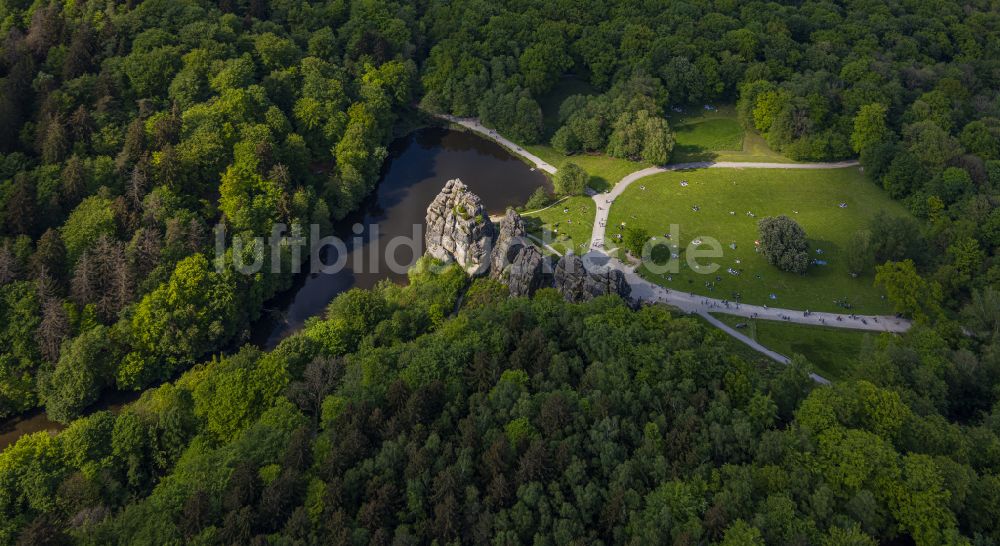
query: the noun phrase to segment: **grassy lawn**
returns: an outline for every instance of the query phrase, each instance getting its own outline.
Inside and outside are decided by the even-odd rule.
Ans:
[[[539,238],[563,254],[571,249],[577,254],[584,254],[589,246],[595,214],[595,203],[591,198],[584,196],[575,196],[568,198],[549,208],[540,211],[522,215],[529,233]]]
[[[678,271],[655,274],[642,265],[639,272],[647,279],[670,288],[726,299],[740,298],[742,302],[795,309],[847,312],[834,301],[846,299],[858,314],[890,313],[890,307],[869,276],[853,278],[848,274],[844,257],[845,249],[853,233],[865,227],[879,209],[898,215],[907,214],[901,205],[892,201],[854,168],[826,170],[712,169],[662,173],[634,182],[615,202],[611,209],[607,230],[608,246],[615,246],[614,240],[621,223],[642,228],[662,244],[674,223],[677,231],[670,242],[680,259],[674,261]],[[757,223],[760,218],[785,214],[802,225],[809,239],[811,257],[828,265],[812,265],[804,275],[781,272],[756,252],[754,243],[758,236]],[[714,260],[720,266],[715,272],[705,270],[713,259],[703,258],[701,271],[692,270],[686,262],[685,251],[692,240],[714,237],[720,244],[723,256]],[[653,254],[657,263],[664,263],[669,256],[666,245]],[[739,271],[738,275],[729,274],[729,268]]]
[[[567,162],[574,162],[583,168],[590,176],[589,186],[598,191],[604,191],[612,187],[627,174],[650,166],[651,164],[616,158],[602,154],[580,154],[568,156],[557,151],[547,144],[526,145],[524,148],[558,169]]]
[[[701,108],[690,107],[683,113],[670,112],[668,118],[677,140],[671,162],[675,163],[712,160],[727,161],[792,162],[786,158],[770,150],[763,138],[753,132],[745,133],[737,120],[734,107],[730,105],[721,105],[716,110],[708,111]],[[612,187],[627,174],[648,167],[648,163],[615,158],[602,154],[582,154],[567,156],[557,151],[547,144],[548,137],[543,137],[545,143],[523,146],[529,151],[559,169],[567,160],[577,163],[591,175],[589,186],[598,191],[604,191]],[[547,134],[558,126],[558,107],[566,97],[576,94],[585,94],[594,92],[586,83],[574,78],[564,78],[558,86],[541,101]]]
[[[830,328],[764,320],[757,320],[722,314],[712,314],[719,320],[734,328],[739,322],[748,325],[739,331],[763,345],[786,356],[797,354],[804,356],[815,368],[816,373],[830,380],[841,380],[851,378],[858,364],[858,358],[867,339],[880,335],[892,335],[853,330]]]
[[[667,117],[676,137],[677,143],[671,159],[671,163],[716,160],[772,162],[791,162],[786,158],[770,150],[763,138],[752,132],[746,133],[739,123],[733,105],[720,105],[712,111],[698,106],[689,106],[681,113],[670,111]],[[563,77],[549,93],[539,99],[543,115],[543,135],[541,143],[522,146],[528,151],[559,169],[568,161],[576,162],[591,175],[589,186],[599,192],[610,189],[627,174],[651,166],[647,163],[615,158],[602,154],[582,154],[567,156],[553,149],[548,143],[552,135],[559,126],[558,112],[566,98],[575,95],[592,95],[598,92],[585,81],[575,76]]]
[[[674,158],[694,161],[701,153],[726,151],[739,151],[743,150],[744,131],[737,119],[732,106],[724,106],[714,110],[694,110],[691,106],[683,113],[672,112],[668,119],[675,133],[676,143],[674,151]]]
[[[675,151],[679,153],[685,150],[730,151],[737,151],[742,149],[743,137],[743,129],[735,119],[725,118],[715,118],[684,124],[674,127],[676,142]]]
[[[671,159],[672,163],[703,161],[746,161],[769,162],[790,162],[790,160],[771,150],[762,137],[752,132],[745,132],[739,122],[733,105],[719,105],[713,110],[707,110],[699,106],[687,106],[682,113],[669,111],[667,118],[675,135],[676,143]]]

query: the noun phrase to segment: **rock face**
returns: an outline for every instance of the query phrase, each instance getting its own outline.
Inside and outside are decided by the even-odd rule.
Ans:
[[[492,254],[490,276],[507,284],[511,295],[515,297],[533,295],[538,288],[551,284],[550,265],[547,259],[527,240],[522,218],[512,209],[508,209],[505,215],[500,222],[496,241]]]
[[[478,196],[468,191],[467,187],[458,179],[449,181],[427,209],[425,244],[426,252],[439,260],[457,262],[470,275],[481,275],[490,268],[490,252],[494,234],[493,224],[489,220]]]
[[[551,285],[552,277],[548,270],[552,268],[546,258],[533,246],[520,247],[520,249],[508,270],[506,282],[511,296],[516,297],[533,295],[539,288]]]
[[[569,254],[559,259],[553,271],[552,261],[527,239],[523,220],[513,209],[508,210],[496,230],[487,216],[478,196],[470,192],[460,180],[456,179],[448,182],[429,207],[426,214],[427,230],[425,238],[426,252],[439,260],[457,262],[472,276],[488,273],[493,278],[507,284],[511,297],[531,296],[540,288],[555,286],[569,302],[583,302],[603,295],[615,294],[629,301],[631,289],[621,271],[603,265],[597,260]]]
[[[490,276],[495,279],[502,279],[508,267],[513,264],[519,252],[527,245],[524,239],[526,233],[521,217],[512,209],[508,209],[505,215],[500,221],[496,239],[491,256]]]
[[[597,297],[609,294],[616,294],[624,299],[629,300],[631,289],[621,271],[605,266],[593,264],[586,265],[582,259],[574,254],[567,254],[558,260],[553,274],[555,287],[568,301],[575,302],[587,301]]]

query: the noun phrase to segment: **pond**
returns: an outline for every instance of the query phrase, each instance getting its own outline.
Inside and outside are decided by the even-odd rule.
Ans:
[[[306,319],[322,314],[330,301],[338,294],[353,287],[370,288],[383,278],[405,283],[405,272],[423,252],[423,231],[426,209],[448,180],[459,178],[480,197],[489,215],[502,214],[508,206],[522,205],[539,186],[551,187],[547,177],[541,172],[533,169],[499,145],[471,133],[438,128],[425,128],[393,142],[378,187],[357,212],[340,223],[335,230],[345,242],[348,266],[338,273],[301,274],[293,288],[265,305],[267,315],[255,328],[253,340],[262,347],[271,348],[289,334],[301,328]],[[413,238],[417,252],[400,246],[394,253],[387,252],[387,243],[399,237]],[[325,256],[324,263],[333,263],[338,256]],[[403,265],[391,272],[388,262]]]
[[[254,325],[251,338],[254,343],[267,349],[273,348],[280,340],[301,328],[308,318],[322,315],[330,301],[338,294],[353,287],[370,288],[383,279],[406,282],[405,269],[423,253],[423,226],[427,207],[449,179],[459,178],[480,197],[489,215],[502,214],[508,206],[522,205],[539,186],[552,187],[544,173],[530,167],[501,146],[472,133],[433,127],[418,130],[396,140],[392,144],[377,187],[357,211],[335,226],[335,232],[344,241],[347,253],[347,267],[336,273],[303,273],[296,278],[292,288],[266,303],[264,317]],[[44,412],[38,410],[0,423],[0,451],[26,433],[44,430],[59,430],[64,426],[48,419]],[[137,399],[140,394],[108,391],[91,410],[118,410],[126,403]],[[388,267],[387,242],[401,236],[414,238],[415,251],[401,246],[390,259],[403,267],[394,272]],[[324,263],[334,263],[338,256],[324,256]]]
[[[22,436],[39,431],[56,431],[66,428],[63,424],[50,420],[40,407],[24,414],[11,418],[0,423],[0,452]],[[142,393],[131,391],[118,391],[108,390],[101,396],[100,400],[88,409],[87,413],[107,410],[116,413],[125,405],[138,399]]]

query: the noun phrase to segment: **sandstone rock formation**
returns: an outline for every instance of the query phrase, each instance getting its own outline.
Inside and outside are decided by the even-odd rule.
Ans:
[[[551,267],[548,261],[535,246],[525,246],[520,248],[510,266],[505,280],[511,296],[516,297],[533,295],[538,289],[547,286],[551,286],[552,279],[550,271]]]
[[[490,252],[494,234],[493,224],[489,220],[478,196],[468,191],[467,187],[458,179],[449,181],[427,209],[425,242],[426,252],[439,260],[456,262],[470,275],[481,275],[490,268]]]
[[[428,208],[426,217],[427,227],[425,242],[427,253],[440,260],[457,262],[471,275],[481,275],[488,271],[491,277],[507,284],[511,296],[532,296],[539,288],[555,286],[569,302],[583,302],[606,294],[617,294],[628,301],[631,290],[622,272],[604,265],[598,260],[569,254],[560,258],[553,271],[551,260],[526,239],[526,231],[521,217],[510,208],[495,229],[489,220],[479,199],[459,179],[448,182]]]
[[[521,217],[512,209],[508,209],[505,215],[501,220],[497,232],[497,237],[492,252],[490,270],[490,277],[500,280],[505,276],[506,271],[514,261],[518,254],[524,246],[529,246],[524,239],[526,233]]]
[[[558,260],[553,274],[555,287],[568,301],[575,302],[587,301],[603,295],[614,294],[628,300],[631,293],[631,289],[622,272],[612,268],[594,263],[586,263],[580,257],[574,254],[567,254]]]

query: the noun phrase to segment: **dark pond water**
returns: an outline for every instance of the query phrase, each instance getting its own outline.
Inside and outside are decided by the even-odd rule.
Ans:
[[[522,205],[539,186],[552,187],[542,173],[531,168],[497,144],[471,133],[438,128],[426,128],[414,132],[393,142],[377,188],[358,211],[336,226],[335,232],[345,242],[347,266],[337,273],[305,273],[297,277],[292,288],[266,303],[264,317],[253,327],[252,342],[270,349],[282,339],[300,328],[308,318],[322,314],[330,301],[338,294],[353,287],[370,288],[383,278],[405,283],[405,271],[423,252],[423,227],[426,208],[448,180],[458,177],[475,193],[480,196],[489,214],[501,214],[509,206]],[[43,411],[37,411],[0,423],[0,451],[26,433],[64,428],[61,424],[49,420]],[[138,398],[139,393],[108,392],[92,409],[117,411],[124,404]],[[389,241],[401,236],[414,238],[414,248],[399,247],[390,260],[386,251]],[[324,255],[324,264],[334,264],[339,257],[333,248]],[[389,266],[389,261],[400,266],[395,272]]]
[[[449,179],[459,178],[475,193],[480,196],[489,214],[502,214],[508,206],[522,205],[539,186],[551,187],[548,179],[495,143],[471,133],[428,127],[393,142],[377,189],[356,213],[337,226],[336,232],[345,242],[348,266],[338,273],[305,274],[298,278],[294,287],[266,305],[268,317],[255,327],[254,341],[268,348],[301,327],[306,319],[323,313],[327,305],[337,294],[353,287],[370,288],[383,278],[405,283],[406,271],[423,252],[423,231],[426,208]],[[399,246],[393,250],[388,243],[401,237],[408,237],[415,243],[413,247]],[[331,264],[337,261],[336,250],[330,249],[323,263]],[[389,264],[399,265],[394,272]]]
[[[55,431],[65,428],[62,424],[48,419],[47,415],[39,408],[23,415],[0,422],[0,452],[23,435],[44,430]],[[88,409],[87,413],[107,410],[117,413],[123,406],[138,399],[141,393],[132,391],[107,391],[98,402]]]

